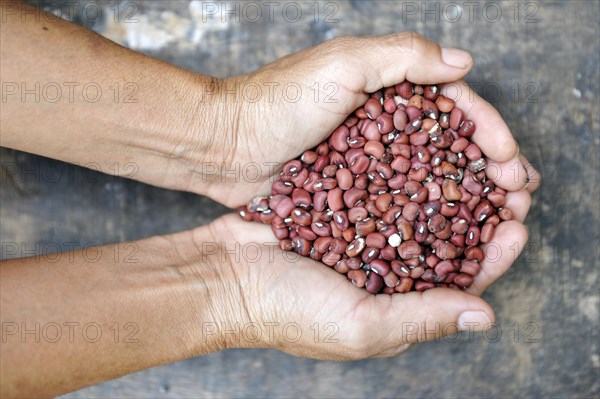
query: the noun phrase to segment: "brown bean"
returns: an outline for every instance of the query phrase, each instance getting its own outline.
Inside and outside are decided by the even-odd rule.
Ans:
[[[357,221],[355,225],[356,231],[357,236],[361,237],[365,237],[370,234],[374,232],[376,229],[376,224],[374,219],[371,218],[367,218],[361,221]]]
[[[380,250],[380,257],[385,260],[390,261],[396,259],[397,253],[396,248],[390,245],[387,245],[381,249]]]
[[[352,257],[345,259],[345,261],[350,270],[356,270],[361,269],[362,265],[362,263],[359,258],[355,257]]]
[[[398,285],[400,280],[398,276],[394,273],[393,272],[389,272],[383,277],[384,283],[387,287],[391,287],[394,288]]]
[[[279,217],[284,218],[288,217],[291,213],[295,206],[291,199],[289,197],[285,197],[280,201],[279,202],[275,210],[276,213]]]
[[[390,273],[390,264],[387,262],[383,260],[379,259],[374,259],[376,260],[371,261],[369,265],[371,271],[378,274],[383,277]]]
[[[470,226],[466,233],[465,240],[465,244],[468,246],[474,246],[479,244],[480,235],[480,231],[479,227],[475,226]]]
[[[401,173],[406,173],[409,169],[410,171],[411,164],[410,160],[406,158],[401,156],[397,156],[390,164],[391,168]]]
[[[450,128],[454,130],[458,130],[463,120],[464,115],[462,110],[459,108],[453,108],[451,112],[450,113],[450,119],[449,124]]]
[[[364,150],[365,154],[370,155],[377,159],[381,159],[385,152],[385,148],[383,144],[379,141],[367,141],[364,147]]]
[[[343,193],[343,201],[347,208],[352,208],[356,206],[359,202],[365,200],[367,197],[367,191],[363,189],[359,189],[354,187]]]
[[[383,286],[384,285],[382,277],[375,273],[369,273],[365,287],[368,293],[375,294],[379,292]]]
[[[409,120],[408,115],[403,111],[399,109],[394,112],[393,117],[393,124],[395,128],[399,131],[403,131],[405,130]]]
[[[455,106],[455,102],[451,99],[442,95],[439,95],[435,102],[435,104],[438,108],[440,112],[448,113],[452,111]]]
[[[376,121],[378,129],[381,134],[386,134],[391,132],[394,128],[393,116],[387,113],[383,113],[377,117]]]
[[[418,242],[414,240],[409,240],[401,243],[397,249],[399,256],[403,259],[408,259],[416,257],[422,253],[422,249]]]
[[[311,249],[311,246],[309,241],[301,237],[297,237],[292,240],[292,242],[293,250],[299,254],[303,256],[308,256],[309,253]]]
[[[413,92],[413,84],[410,82],[405,80],[405,81],[395,86],[395,90],[398,95],[405,99],[409,99],[412,96]]]
[[[331,234],[331,227],[329,223],[317,222],[313,222],[311,225],[311,229],[316,235],[321,236],[330,236]]]
[[[442,190],[444,198],[448,201],[451,202],[460,200],[462,196],[461,192],[459,190],[455,181],[451,179],[445,179],[442,185]]]
[[[457,131],[458,135],[462,137],[471,137],[474,133],[476,129],[476,126],[474,122],[470,120],[467,120],[462,123],[460,127]]]
[[[401,277],[400,280],[399,284],[395,287],[396,292],[402,293],[406,293],[410,291],[412,289],[414,281],[412,278],[408,277]]]
[[[479,262],[483,262],[483,261],[485,257],[482,249],[478,246],[470,246],[472,247],[467,247],[464,251],[464,252],[466,259],[475,261]]]
[[[333,238],[331,237],[317,237],[313,243],[314,248],[319,252],[324,253],[328,251],[333,240]]]
[[[473,284],[473,277],[467,274],[462,273],[455,276],[454,280],[454,284],[455,284],[461,288],[465,289],[469,287]]]
[[[348,246],[346,250],[346,254],[350,257],[355,257],[359,255],[366,247],[366,243],[364,238],[360,237],[351,242]]]
[[[368,247],[372,247],[380,249],[386,246],[387,242],[387,241],[384,235],[378,232],[372,232],[366,236],[366,244]]]
[[[352,284],[359,288],[363,288],[365,285],[367,280],[367,276],[365,271],[360,269],[356,270],[349,270],[347,276],[349,280],[351,280]]]
[[[291,217],[294,222],[295,223],[299,225],[305,226],[310,225],[312,221],[312,217],[310,213],[305,209],[299,208],[295,208],[291,213]]]
[[[473,216],[478,222],[482,222],[484,220],[494,212],[494,208],[493,207],[489,201],[485,200],[485,201],[480,202],[476,207],[473,212]]]
[[[433,283],[424,281],[417,281],[415,284],[415,291],[419,292],[423,292],[424,291],[435,287],[435,285]]]
[[[364,108],[366,113],[369,118],[373,120],[375,119],[382,114],[382,105],[379,100],[372,98],[365,103]]]
[[[327,265],[332,267],[336,265],[341,259],[341,255],[338,254],[330,251],[322,255],[321,262]]]

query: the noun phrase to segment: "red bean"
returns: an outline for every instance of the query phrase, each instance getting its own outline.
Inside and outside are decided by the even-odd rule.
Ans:
[[[455,102],[451,99],[442,95],[439,95],[435,102],[440,112],[448,113],[452,111],[455,105]]]
[[[455,284],[459,287],[465,289],[469,287],[473,284],[473,277],[467,274],[462,273],[457,275],[454,279],[454,284]]]
[[[476,126],[474,122],[470,120],[465,120],[461,125],[457,132],[459,136],[464,137],[471,137],[475,131],[476,130]]]
[[[382,114],[382,105],[379,100],[377,100],[373,98],[371,98],[365,103],[364,108],[366,113],[369,118],[373,120],[375,119]]]
[[[365,271],[361,269],[357,269],[359,270],[350,270],[347,275],[348,277],[355,286],[359,288],[363,288],[365,285],[367,280],[367,276]]]
[[[450,111],[450,116],[449,127],[454,130],[458,130],[460,126],[463,121],[463,115],[464,115],[462,110],[458,108],[453,108],[451,112]]]
[[[475,226],[470,226],[466,233],[465,240],[465,244],[469,246],[479,245],[480,231],[479,227]]]
[[[374,259],[376,260],[371,261],[369,265],[371,271],[383,277],[390,273],[390,267],[389,263],[383,260],[379,259]]]
[[[368,293],[375,294],[379,292],[383,286],[384,285],[382,277],[375,273],[369,273],[365,287]]]
[[[386,246],[387,242],[387,241],[384,235],[380,233],[376,232],[372,232],[366,236],[366,245],[370,247],[372,247],[380,249]]]

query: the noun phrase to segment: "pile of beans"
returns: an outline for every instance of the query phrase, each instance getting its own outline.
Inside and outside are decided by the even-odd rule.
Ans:
[[[256,197],[237,211],[244,220],[270,224],[282,250],[290,250],[318,261],[347,276],[354,285],[374,294],[428,290],[435,287],[463,289],[471,286],[485,256],[479,244],[491,241],[496,226],[503,220],[511,220],[512,213],[505,205],[505,191],[485,178],[486,161],[479,147],[469,139],[477,129],[473,121],[464,119],[463,113],[451,99],[439,94],[439,87],[435,85],[421,86],[406,81],[372,94],[366,103],[346,119],[344,123],[334,130],[328,140],[284,165],[279,180],[273,183],[271,197]]]

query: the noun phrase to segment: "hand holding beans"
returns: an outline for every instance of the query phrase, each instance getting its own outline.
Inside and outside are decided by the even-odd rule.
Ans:
[[[227,239],[273,242],[273,231],[285,250],[295,250],[304,256],[293,262],[282,260],[263,266],[236,266],[243,287],[254,314],[282,321],[335,322],[343,333],[341,345],[326,346],[303,341],[298,345],[283,345],[283,349],[294,354],[337,359],[398,354],[407,344],[447,334],[470,326],[477,330],[488,328],[494,312],[477,295],[503,274],[516,258],[512,248],[523,248],[528,235],[522,223],[530,205],[529,193],[536,188],[538,176],[532,168],[527,169],[530,182],[525,191],[525,178],[510,180],[503,171],[526,164],[508,128],[491,105],[472,93],[460,79],[470,70],[472,62],[468,53],[453,49],[444,49],[412,33],[376,38],[341,38],[288,57],[267,66],[244,79],[280,78],[283,83],[294,80],[302,84],[337,82],[339,101],[333,104],[308,101],[299,104],[243,105],[242,135],[249,148],[236,147],[234,152],[242,158],[251,154],[253,160],[282,161],[284,177],[271,185],[271,181],[236,190],[230,204],[240,205],[252,196],[272,196],[287,205],[273,204],[275,219],[268,215],[259,220],[275,227],[246,223],[227,216],[227,231],[238,229],[244,232]],[[404,324],[425,322],[452,327],[429,336],[410,337],[401,332]],[[295,210],[305,216],[310,213],[310,225],[298,224],[290,217]],[[428,288],[444,284],[467,287],[466,291]],[[372,295],[366,292],[409,292],[402,295]],[[499,165],[497,176],[488,175],[489,164]],[[291,304],[301,302],[302,313]],[[395,142],[398,131],[406,133]],[[436,250],[423,252],[422,245]],[[367,289],[358,291],[352,283]],[[256,217],[247,212],[245,219]]]

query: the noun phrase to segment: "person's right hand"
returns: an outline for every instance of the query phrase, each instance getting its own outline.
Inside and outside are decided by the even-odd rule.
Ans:
[[[439,288],[418,292],[373,295],[354,286],[347,278],[321,263],[291,252],[285,253],[279,249],[269,226],[241,221],[239,216],[231,214],[218,219],[209,226],[218,248],[227,248],[227,253],[219,255],[221,276],[229,281],[221,285],[236,288],[228,291],[210,294],[216,300],[217,314],[235,315],[218,326],[223,333],[226,329],[234,332],[222,336],[222,348],[249,347],[274,348],[294,355],[322,359],[347,360],[398,355],[414,343],[433,340],[461,331],[481,331],[491,328],[494,321],[494,313],[490,305],[478,296],[506,271],[520,252],[527,239],[527,233],[522,224],[527,209],[522,209],[514,214],[516,219],[498,225],[493,241],[486,245],[486,255],[494,257],[482,262],[482,270],[468,291]],[[515,195],[509,194],[509,202],[522,201],[529,193],[520,192]]]

